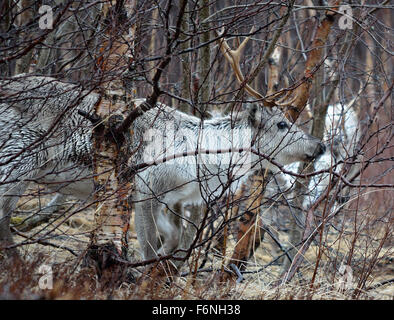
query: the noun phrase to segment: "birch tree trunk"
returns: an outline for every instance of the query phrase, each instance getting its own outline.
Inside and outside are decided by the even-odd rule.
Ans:
[[[320,66],[322,55],[322,50],[328,38],[332,26],[334,22],[334,17],[336,13],[331,11],[326,11],[325,16],[319,25],[309,52],[308,53],[304,73],[304,78],[302,83],[295,91],[294,95],[295,99],[292,104],[294,108],[289,109],[287,113],[288,117],[294,121],[296,121],[298,117],[305,107],[310,95],[310,92],[315,72]],[[340,5],[341,1],[337,0],[331,5],[335,7]]]
[[[239,221],[237,233],[236,244],[231,258],[228,264],[230,268],[234,268],[234,266],[241,271],[245,268],[246,261],[252,256],[254,252],[259,246],[264,236],[262,221],[260,214],[264,191],[268,181],[267,171],[263,172],[258,171],[250,180],[252,185],[244,196],[247,196],[246,206],[240,210],[245,211]],[[228,272],[227,274],[223,274],[224,279],[230,279]]]
[[[189,53],[181,55],[182,63],[182,83],[181,96],[185,99],[191,99],[192,96],[191,91],[192,93],[191,75],[192,73]],[[180,110],[186,113],[191,113],[191,108],[185,103],[181,103],[179,107]],[[182,50],[185,50],[191,46],[191,40],[182,39],[185,41],[181,45]],[[186,18],[186,14],[182,22],[182,30],[188,30],[187,22]]]
[[[233,254],[229,262],[229,266],[234,265],[242,271],[245,267],[245,262],[252,256],[254,252],[259,246],[264,238],[265,232],[263,228],[263,224],[261,214],[261,206],[263,202],[265,189],[268,181],[267,172],[264,172],[257,170],[251,180],[251,186],[248,191],[249,194],[247,198],[246,205],[242,210],[245,210],[245,213],[239,221],[236,241],[236,245],[234,249]],[[280,70],[279,68],[282,48],[278,45],[274,50],[271,57],[268,61],[268,76],[267,87],[268,85],[267,95],[271,95],[278,90],[280,78]],[[236,198],[246,197],[245,187],[240,190],[240,191]],[[223,254],[225,257],[225,245],[223,245]],[[226,228],[225,233],[228,232]],[[226,235],[224,239],[226,242]]]
[[[33,16],[33,10],[32,5],[33,7],[34,1],[32,0],[22,0],[20,9],[24,9],[25,11],[19,15],[18,23],[19,27],[28,24],[32,20]],[[30,68],[33,51],[31,50],[26,54],[24,55],[16,61],[15,72],[16,75],[23,73],[28,73]],[[21,36],[22,40],[27,42],[31,36],[27,33],[22,31]]]
[[[4,33],[4,35],[9,28],[11,19],[12,19],[11,6],[11,0],[3,0],[0,6],[0,16],[2,17],[0,20],[0,33]],[[0,74],[5,75],[11,75],[12,73],[9,62],[5,63],[7,64],[0,64]],[[7,51],[4,51],[3,54],[7,56]]]
[[[104,98],[95,106],[95,116],[98,120],[93,131],[94,158],[93,156],[96,207],[95,216],[96,227],[92,235],[89,255],[97,264],[99,275],[105,269],[113,281],[114,271],[120,271],[116,266],[116,257],[127,258],[128,243],[127,239],[131,212],[130,193],[133,187],[130,176],[126,176],[127,160],[130,155],[131,135],[129,130],[122,134],[117,130],[130,110],[130,105],[123,101],[129,101],[131,97],[125,91],[121,80],[111,80],[103,80],[101,88]],[[125,6],[118,6],[119,1],[115,6],[109,7],[105,5],[104,10],[109,24],[106,33],[106,38],[101,47],[101,55],[98,60],[98,65],[102,76],[112,78],[115,74],[117,79],[121,79],[122,70],[126,70],[130,63],[128,49],[133,47],[133,39],[129,38],[128,30],[122,28],[126,23]]]
[[[304,80],[300,86],[295,90],[295,99],[293,103],[294,108],[288,110],[287,114],[290,119],[296,121],[302,111],[303,111],[310,96],[313,82],[316,86],[320,86],[319,76],[316,77],[319,73],[317,68],[321,68],[324,63],[322,61],[324,45],[326,44],[332,26],[334,22],[335,12],[326,11],[325,16],[319,24],[310,49],[308,53],[304,73]],[[289,241],[291,246],[293,246],[293,250],[289,251],[289,255],[293,262],[296,255],[296,245],[302,241],[304,236],[303,228],[298,223],[304,224],[306,220],[302,213],[304,198],[303,194],[309,191],[305,188],[309,185],[309,181],[301,181],[297,178],[294,193],[296,198],[294,211],[295,215],[291,220],[289,229],[290,229]],[[325,122],[326,110],[314,108],[316,116],[311,130],[311,134],[317,137],[322,137],[324,132],[324,126]],[[282,269],[283,275],[289,270],[292,265],[288,259],[285,259]],[[323,109],[324,103],[321,102],[324,100],[321,96],[315,106]],[[342,1],[336,1],[331,5],[339,6]],[[300,166],[302,172],[308,164]],[[309,167],[309,171],[313,170],[313,164]],[[317,95],[319,97],[321,93]]]
[[[200,86],[198,104],[199,109],[202,118],[206,118],[208,116],[207,112],[208,112],[207,104],[209,100],[211,90],[210,85],[210,71],[211,67],[210,50],[210,45],[208,44],[210,37],[209,25],[207,22],[203,22],[209,17],[209,13],[210,3],[208,0],[201,0],[201,7],[199,17],[203,31],[200,40],[201,43],[206,43],[206,45],[201,48],[201,55],[199,61]]]

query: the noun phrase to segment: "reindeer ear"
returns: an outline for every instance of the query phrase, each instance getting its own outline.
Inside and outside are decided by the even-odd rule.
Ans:
[[[252,126],[257,127],[259,126],[260,120],[259,118],[258,120],[258,109],[259,107],[257,103],[248,103],[247,108],[248,120]]]

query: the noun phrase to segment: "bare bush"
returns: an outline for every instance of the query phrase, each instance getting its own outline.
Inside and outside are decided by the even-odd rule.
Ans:
[[[88,1],[61,0],[57,1],[5,0],[0,7],[0,262],[3,272],[0,278],[0,298],[140,298],[203,299],[207,298],[300,299],[384,299],[393,297],[393,121],[392,6],[389,1],[284,1],[146,1],[142,0]],[[221,126],[227,118],[229,133],[239,122],[255,120],[246,109],[249,104],[259,105],[258,114],[267,114],[252,125],[272,148],[260,148],[253,144],[219,151],[232,157],[248,150],[255,157],[248,171],[237,178],[235,163],[219,166],[220,173],[197,161],[220,150],[198,140],[208,126]],[[189,132],[189,139],[174,135],[175,147],[169,148],[153,160],[142,157],[148,145],[144,132],[160,127],[160,135],[168,137],[173,132],[160,124],[174,119],[179,128],[199,128]],[[283,162],[279,152],[297,153],[295,133],[302,129],[304,136],[311,135],[323,141],[326,152],[304,163],[291,163],[302,159]],[[44,264],[53,267],[54,290],[46,291],[37,287],[37,269]],[[150,216],[153,203],[157,208],[155,227],[137,232]],[[164,177],[158,168],[175,163],[179,166]],[[152,201],[142,202],[135,189],[141,188]],[[185,170],[195,170],[186,180],[177,179]],[[198,141],[186,151],[180,147],[189,141]],[[278,114],[287,117],[267,128]],[[188,161],[197,163],[194,169],[184,165]],[[207,182],[213,178],[219,181],[215,187]],[[219,133],[213,130],[208,139]]]

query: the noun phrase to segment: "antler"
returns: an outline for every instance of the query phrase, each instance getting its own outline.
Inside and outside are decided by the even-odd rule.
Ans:
[[[223,26],[222,31],[218,32],[219,42],[219,46],[224,56],[231,66],[239,83],[244,86],[245,90],[252,96],[264,102],[269,106],[289,106],[295,100],[295,96],[291,101],[286,101],[292,92],[292,91],[287,92],[285,96],[278,101],[274,101],[273,99],[283,94],[283,91],[280,91],[272,95],[270,99],[265,98],[264,96],[253,88],[247,83],[245,82],[245,78],[242,73],[240,66],[240,59],[244,49],[246,45],[250,38],[250,36],[246,37],[238,47],[236,50],[232,50],[228,44],[225,40],[223,36],[225,31]],[[254,26],[250,30],[250,34],[254,32]]]
[[[240,58],[242,54],[243,50],[250,38],[250,36],[246,37],[236,50],[232,50],[222,36],[223,36],[224,32],[224,26],[221,31],[217,34],[220,37],[219,42],[220,48],[223,54],[226,59],[230,64],[232,68],[235,73],[237,79],[240,84],[243,84],[245,80],[240,67]],[[245,83],[245,90],[254,97],[258,99],[263,99],[264,101],[264,96],[252,88],[249,84]],[[254,26],[253,26],[250,31],[251,34],[254,30]]]

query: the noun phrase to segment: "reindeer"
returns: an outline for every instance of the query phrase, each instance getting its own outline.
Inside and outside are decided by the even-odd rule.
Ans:
[[[280,108],[282,102],[269,101],[246,84],[246,91],[259,98],[260,102],[247,102],[243,111],[234,112],[226,116],[203,121],[162,104],[158,104],[135,120],[132,125],[134,154],[130,158],[130,164],[139,164],[153,155],[148,150],[155,150],[155,156],[165,154],[160,161],[148,159],[150,165],[135,174],[136,186],[134,197],[136,204],[136,228],[143,258],[149,259],[175,251],[182,241],[182,226],[170,217],[164,215],[161,209],[165,204],[170,208],[180,201],[185,203],[199,202],[208,197],[218,197],[231,187],[234,173],[244,168],[246,162],[251,169],[258,166],[278,171],[278,167],[298,161],[310,161],[324,153],[325,147],[319,140],[307,134],[288,121]],[[0,196],[0,241],[6,244],[11,242],[9,220],[19,198],[32,180],[48,184],[49,189],[55,189],[60,193],[86,199],[93,196],[91,127],[89,122],[77,114],[76,109],[88,114],[100,99],[99,94],[83,91],[77,87],[59,82],[52,78],[26,76],[2,82],[2,95],[6,97],[0,107],[0,169],[1,177]],[[249,38],[246,38],[237,51],[227,50],[225,41],[221,43],[222,52],[232,65],[239,82],[245,82],[239,67],[239,55]],[[173,143],[161,148],[156,141],[148,141],[147,134],[151,129],[157,137],[165,137]],[[245,179],[253,170],[241,171],[240,180]],[[141,104],[145,100],[136,100],[135,105]],[[167,157],[169,149],[175,154]],[[273,106],[266,109],[260,104]],[[156,237],[157,230],[161,237]],[[163,241],[160,246],[158,239]]]
[[[188,219],[182,216],[183,209],[178,204],[200,203],[204,200],[216,200],[223,195],[226,190],[236,187],[258,168],[265,168],[276,172],[280,171],[278,165],[284,165],[299,161],[308,162],[318,157],[326,151],[325,146],[317,139],[305,133],[289,121],[279,107],[284,105],[283,100],[274,102],[265,98],[245,82],[239,63],[241,54],[250,37],[246,37],[237,50],[231,50],[223,38],[219,44],[223,54],[230,64],[239,83],[243,84],[246,91],[261,102],[247,102],[243,111],[237,112],[203,121],[195,117],[188,116],[178,111],[172,113],[171,123],[176,123],[170,131],[173,136],[173,150],[179,152],[183,150],[199,151],[206,154],[199,160],[186,152],[187,157],[169,159],[145,172],[137,178],[136,228],[144,259],[151,259],[174,252],[178,249],[189,249],[192,238],[183,228],[181,218]],[[223,150],[240,150],[254,148],[259,152],[250,152],[248,170],[233,180],[229,179],[239,169],[236,162],[223,158]],[[161,136],[168,126],[168,122],[154,122],[153,127]],[[190,222],[196,227],[200,217],[192,217]],[[261,158],[261,154],[268,155],[268,158],[275,160],[276,164]],[[167,214],[161,209],[166,205],[173,214]],[[222,143],[218,146],[212,136],[219,138]],[[174,262],[178,268],[183,262]],[[161,177],[171,177],[171,182]],[[156,237],[157,230],[162,237]],[[263,105],[275,105],[269,108]]]
[[[154,130],[162,136],[169,135],[168,128],[172,128],[173,150],[177,152],[194,151],[187,156],[175,158],[148,167],[136,174],[136,190],[134,196],[136,203],[136,229],[144,260],[172,252],[179,246],[181,230],[167,217],[162,215],[163,202],[172,208],[178,201],[200,202],[205,195],[212,193],[220,195],[230,176],[231,162],[225,159],[225,151],[219,152],[217,142],[208,137],[220,137],[222,149],[248,150],[251,146],[258,151],[250,155],[250,165],[274,166],[266,159],[274,159],[275,163],[285,165],[297,161],[308,161],[324,153],[325,147],[319,140],[305,133],[287,120],[278,108],[262,108],[256,103],[246,103],[245,110],[235,114],[204,121],[161,104],[143,114],[132,123],[134,155],[130,159],[130,163],[137,164],[146,161],[146,152],[153,143],[146,138],[148,130]],[[85,200],[93,195],[91,128],[91,123],[78,114],[76,110],[91,112],[100,95],[82,90],[74,85],[66,84],[47,77],[25,76],[1,82],[0,127],[0,237],[3,246],[12,243],[9,225],[12,212],[31,181],[46,184],[51,190]],[[198,149],[206,150],[206,157],[202,166],[197,165],[195,154],[199,154]],[[159,249],[157,244],[156,228],[164,241]],[[234,134],[250,132],[249,138],[240,135],[233,140]],[[145,101],[141,99],[136,101],[137,106]],[[217,150],[216,154],[209,154],[209,150]],[[245,179],[251,170],[240,178]]]
[[[333,166],[335,172],[339,173],[346,159],[353,157],[356,144],[358,143],[360,136],[358,118],[353,106],[355,99],[351,99],[353,100],[346,104],[337,103],[328,106],[325,122],[325,128],[323,140],[327,146],[326,150],[314,163],[314,167],[316,171],[327,170]],[[279,193],[284,192],[291,195],[295,181],[295,176],[281,172],[277,172],[276,179],[271,181],[267,186],[265,197],[270,198]],[[329,184],[330,173],[322,173],[311,177],[308,188],[309,193],[304,200],[303,207],[307,208],[320,196]],[[301,164],[300,162],[296,162],[284,167],[285,170],[297,174]],[[357,170],[358,166],[354,164],[347,176],[351,176]],[[345,195],[342,200],[346,200]]]
[[[245,204],[248,208],[253,207],[249,218],[240,224],[239,229],[247,230],[247,234],[238,232],[237,243],[231,262],[238,266],[240,261],[248,259],[249,253],[245,252],[246,247],[250,248],[252,241],[255,248],[261,243],[259,239],[249,239],[251,234],[256,234],[255,227],[264,225],[264,229],[257,233],[263,236],[267,227],[275,220],[275,214],[272,205],[259,208],[263,197],[267,199],[277,199],[285,195],[287,202],[295,196],[294,190],[295,176],[275,170],[274,175],[266,176],[267,171],[265,171],[265,178],[254,177],[248,184],[253,184],[252,190],[257,187],[259,191],[253,191],[254,195]],[[360,86],[360,90],[356,97],[346,105],[340,104],[329,105],[327,112],[324,139],[330,146],[314,163],[315,170],[328,170],[333,167],[335,172],[339,173],[343,165],[342,164],[347,158],[352,157],[355,146],[359,140],[358,121],[353,105],[357,97],[361,92],[364,86]],[[222,37],[219,41],[222,52],[233,68],[238,80],[252,96],[258,99],[263,99],[261,94],[248,86],[239,66],[240,57],[248,37],[236,50],[232,50]],[[304,198],[303,207],[307,208],[320,196],[330,183],[330,173],[312,176],[307,188],[308,192]],[[292,171],[297,174],[301,163],[297,162],[284,166],[285,171]],[[353,165],[347,177],[352,176],[357,169],[357,165]],[[241,188],[235,198],[245,195],[245,188]],[[292,102],[278,103],[278,105],[290,105]],[[259,209],[263,209],[261,216],[257,218]],[[338,196],[339,201],[348,197]],[[289,96],[292,91],[288,91],[285,98]],[[342,204],[334,205],[334,210]],[[261,175],[261,171],[256,171],[257,175]],[[332,68],[332,63],[327,67]],[[235,213],[239,210],[236,206]],[[305,110],[308,111],[308,105]]]
[[[215,118],[201,122],[200,119],[183,114],[178,111],[166,113],[167,120],[162,122],[157,121],[152,125],[156,132],[165,132],[169,125],[175,123],[173,135],[175,150],[189,150],[193,153],[200,148],[207,152],[200,162],[192,156],[169,159],[152,167],[140,174],[136,180],[138,193],[136,208],[136,224],[137,234],[145,259],[151,259],[160,255],[172,253],[179,246],[181,233],[177,224],[161,210],[165,204],[171,209],[178,203],[201,203],[204,198],[216,199],[224,193],[227,185],[231,184],[230,177],[239,170],[237,160],[241,160],[241,164],[245,165],[242,159],[227,159],[223,150],[240,150],[253,147],[259,152],[249,154],[249,169],[237,178],[242,181],[258,167],[270,168],[277,171],[277,167],[265,159],[263,160],[259,154],[266,155],[280,165],[285,165],[297,161],[309,161],[324,153],[325,147],[319,140],[305,133],[288,121],[279,109],[260,108],[257,103],[248,103],[245,110],[236,115]],[[165,240],[159,250],[156,241],[156,227]],[[217,140],[209,137],[217,137],[221,142],[218,149]]]

